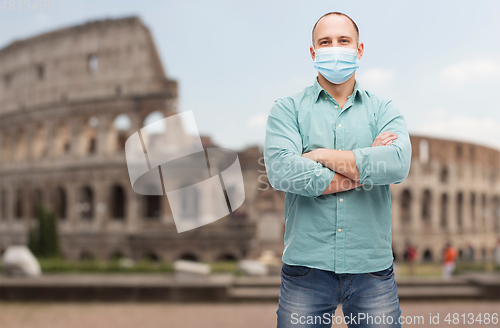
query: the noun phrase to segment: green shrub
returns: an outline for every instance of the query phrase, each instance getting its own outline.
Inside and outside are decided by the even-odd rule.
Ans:
[[[60,250],[59,239],[57,229],[57,221],[54,213],[46,210],[42,205],[37,205],[36,214],[37,212],[37,224],[33,227],[29,229],[28,246],[32,253],[39,258],[62,258]]]
[[[118,260],[114,260],[108,262],[95,259],[88,260],[70,261],[59,258],[41,258],[39,261],[43,272],[48,273],[80,272],[89,273],[173,273],[173,264],[167,263],[144,261],[137,262],[131,267],[122,266]]]

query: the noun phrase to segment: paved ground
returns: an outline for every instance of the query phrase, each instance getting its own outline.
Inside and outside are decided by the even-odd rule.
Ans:
[[[124,303],[120,304],[98,303],[36,303],[28,304],[2,302],[0,306],[0,327],[5,328],[108,328],[112,327],[129,328],[245,328],[255,328],[276,327],[276,314],[277,304],[272,303],[256,304],[210,304]],[[487,313],[499,315],[500,309],[500,302],[462,301],[452,301],[444,303],[418,302],[401,302],[402,314],[405,318],[417,316],[423,316],[424,322],[403,325],[403,327],[452,327],[456,328],[465,327],[498,327],[499,325],[475,322],[471,324],[464,323],[448,324],[444,320],[448,313],[457,313],[458,317],[464,313],[467,321],[469,313],[473,313],[476,320],[478,315]],[[429,323],[429,314],[435,315],[439,314],[439,323],[433,324]],[[335,316],[343,316],[340,305]],[[336,324],[332,327],[346,327],[346,324]]]

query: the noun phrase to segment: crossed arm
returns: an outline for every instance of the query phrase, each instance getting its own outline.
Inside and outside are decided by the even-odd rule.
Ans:
[[[363,184],[359,182],[359,172],[356,163],[356,159],[353,151],[338,150],[319,148],[303,154],[300,156],[305,157],[320,163],[331,170],[336,172],[335,176],[330,184],[322,194],[323,195],[353,189],[363,185]],[[390,145],[397,136],[397,134],[386,131],[376,137],[371,147]]]
[[[379,134],[371,147],[358,148],[351,151],[345,151],[321,148],[302,154],[302,141],[298,126],[293,100],[289,98],[276,100],[271,110],[266,125],[266,136],[264,150],[264,159],[269,182],[274,188],[282,191],[295,193],[308,197],[314,197],[353,189],[364,184],[379,185],[402,182],[408,174],[411,155],[411,146],[404,119],[395,106],[389,101],[384,104],[378,119]],[[386,166],[381,170],[377,168],[380,163]]]

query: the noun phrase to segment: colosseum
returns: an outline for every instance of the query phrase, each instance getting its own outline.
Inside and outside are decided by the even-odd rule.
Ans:
[[[125,141],[135,132],[154,121],[178,113],[178,83],[167,77],[149,30],[137,16],[88,22],[14,42],[0,50],[0,207],[0,254],[10,245],[27,243],[28,230],[35,220],[35,205],[42,204],[56,214],[63,255],[70,260],[93,258],[104,260],[117,256],[170,262],[180,258],[203,261],[254,258],[266,250],[273,251],[279,258],[283,249],[284,217],[284,193],[271,188],[267,180],[261,146],[250,147],[238,153],[243,173],[246,200],[238,210],[215,222],[191,231],[177,233],[167,197],[138,195],[131,189],[124,152]],[[407,241],[417,245],[418,261],[441,262],[443,246],[449,241],[458,248],[462,257],[471,250],[475,251],[474,261],[489,261],[500,234],[500,203],[499,150],[465,142],[411,135],[413,155],[409,177],[401,184],[391,186],[393,215],[392,220],[393,249],[396,260],[403,257]],[[202,136],[203,147],[216,147],[209,136]]]
[[[126,256],[136,259],[145,258],[166,261],[182,258],[208,261],[227,258],[241,258],[251,251],[254,227],[241,208],[218,222],[189,233],[177,234],[166,197],[138,195],[131,190],[124,150],[125,142],[131,134],[149,123],[177,113],[178,82],[168,79],[158,55],[149,30],[136,16],[121,19],[94,21],[17,41],[0,50],[1,67],[0,104],[0,252],[12,244],[27,244],[27,230],[35,216],[35,206],[40,203],[56,213],[63,254],[68,259],[97,258],[105,260],[115,256]],[[203,137],[204,146],[214,146],[208,137]]]

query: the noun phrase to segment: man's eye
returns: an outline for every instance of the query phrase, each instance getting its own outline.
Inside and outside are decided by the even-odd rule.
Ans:
[[[327,41],[323,41],[319,44],[327,43]]]
[[[347,42],[349,41],[347,39],[344,39],[340,41],[345,42],[343,41]]]

